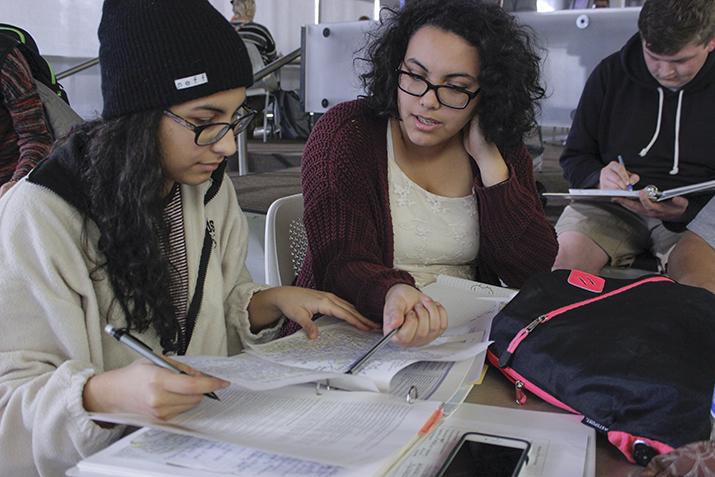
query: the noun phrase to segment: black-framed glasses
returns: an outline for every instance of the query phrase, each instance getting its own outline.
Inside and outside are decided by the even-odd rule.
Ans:
[[[230,123],[220,122],[197,125],[193,124],[185,119],[169,110],[164,110],[164,114],[171,119],[182,126],[193,131],[195,135],[194,140],[195,144],[199,146],[206,146],[214,144],[221,140],[227,134],[229,130],[233,130],[234,135],[238,135],[247,128],[258,112],[244,106],[241,108],[246,112]]]
[[[447,107],[454,109],[465,109],[471,100],[477,97],[481,88],[479,88],[475,91],[469,91],[468,89],[449,85],[435,85],[422,76],[398,68],[398,88],[411,96],[422,97],[430,90],[434,90],[439,103]]]

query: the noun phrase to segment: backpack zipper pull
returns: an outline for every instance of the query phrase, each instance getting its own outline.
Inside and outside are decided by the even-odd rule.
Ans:
[[[521,342],[539,325],[548,319],[548,314],[543,314],[538,317],[528,324],[526,327],[522,328],[512,340],[506,350],[501,355],[499,361],[499,367],[502,368],[506,367],[510,361],[513,353]]]
[[[535,319],[526,326],[526,329],[529,333],[533,331],[536,327],[542,323],[547,320],[547,315],[541,315]]]
[[[526,394],[523,390],[524,384],[522,381],[517,380],[514,384],[515,386],[515,401],[519,406],[526,404],[528,398]]]

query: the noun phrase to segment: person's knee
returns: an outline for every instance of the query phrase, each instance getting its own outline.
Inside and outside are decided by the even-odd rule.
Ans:
[[[715,250],[697,234],[687,231],[679,241],[670,255],[668,262],[668,272],[671,277],[677,281],[687,285],[705,288],[714,293],[715,293]]]
[[[598,273],[608,262],[608,255],[590,238],[586,235],[580,232],[572,232],[563,232],[558,236],[559,250],[554,264],[553,269],[577,269],[592,273]]]

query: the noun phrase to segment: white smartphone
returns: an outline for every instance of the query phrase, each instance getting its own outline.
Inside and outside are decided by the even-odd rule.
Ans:
[[[527,455],[531,444],[526,440],[480,433],[470,432],[463,435],[438,472],[437,477],[516,477],[521,469],[527,461]]]

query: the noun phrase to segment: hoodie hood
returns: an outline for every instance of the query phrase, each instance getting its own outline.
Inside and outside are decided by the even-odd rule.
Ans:
[[[656,89],[658,93],[658,113],[653,134],[649,143],[642,148],[639,153],[639,157],[646,157],[657,140],[661,132],[664,99],[666,94],[677,94],[677,106],[675,112],[675,121],[673,159],[670,175],[677,175],[680,170],[680,134],[682,105],[686,93],[692,93],[706,88],[715,82],[715,55],[710,53],[702,67],[695,77],[683,87],[676,91],[663,87],[651,74],[648,69],[644,58],[640,33],[636,33],[629,40],[620,52],[620,58],[621,64],[626,73],[635,83],[648,89]]]

